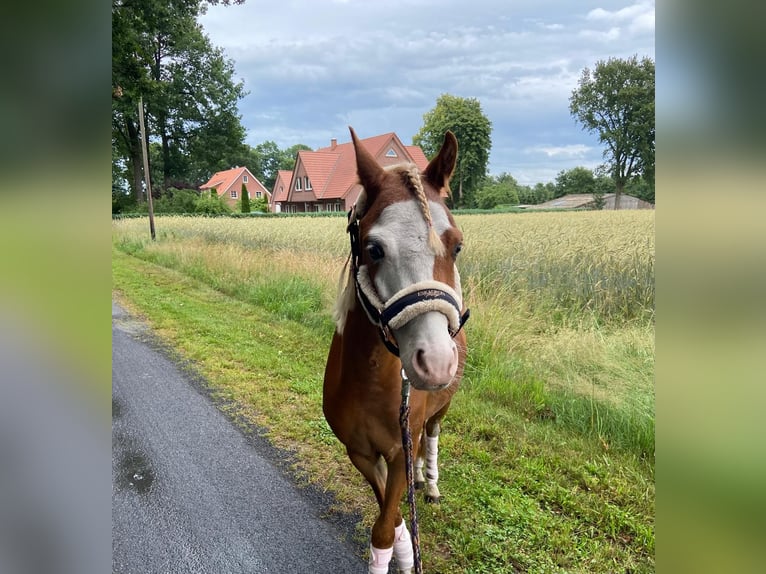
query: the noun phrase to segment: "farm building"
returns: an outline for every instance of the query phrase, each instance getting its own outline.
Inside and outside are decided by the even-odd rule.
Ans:
[[[336,139],[332,137],[330,146],[311,151],[306,150],[298,151],[293,171],[279,171],[272,194],[271,211],[288,213],[330,211],[347,211],[355,202],[361,190],[361,186],[357,182],[355,155],[352,142],[338,144]],[[429,162],[419,146],[405,146],[397,135],[392,132],[360,140],[361,144],[369,151],[381,165],[385,166],[406,162],[414,163],[423,171]]]
[[[593,194],[569,194],[564,196],[550,200],[546,202],[529,207],[529,209],[591,209],[595,208],[595,200]],[[654,205],[650,203],[630,195],[622,194],[620,201],[620,209],[654,209]],[[604,210],[611,210],[615,209],[615,193],[604,194]]]
[[[242,189],[243,183],[251,200],[258,199],[265,197],[270,202],[271,198],[271,194],[247,167],[236,167],[228,170],[217,172],[212,176],[208,182],[199,187],[200,191],[206,191],[215,189],[218,196],[224,198],[227,203],[233,208],[238,200],[241,200]]]

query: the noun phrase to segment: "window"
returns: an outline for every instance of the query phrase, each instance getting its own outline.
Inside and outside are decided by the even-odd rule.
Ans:
[[[249,176],[245,175],[243,177],[243,183],[248,183],[248,177]]]
[[[390,157],[394,158],[399,157],[393,148],[389,148],[385,155],[386,157]]]
[[[233,189],[232,189],[230,193],[232,199],[237,199],[237,191]]]
[[[262,196],[262,192],[258,191],[256,191],[256,198],[260,199]]]
[[[307,190],[312,190],[311,183],[308,176],[305,176],[304,181],[305,179],[305,189]]]
[[[302,180],[300,177],[297,177],[295,183],[295,190],[297,191],[301,191],[302,187],[301,188]]]

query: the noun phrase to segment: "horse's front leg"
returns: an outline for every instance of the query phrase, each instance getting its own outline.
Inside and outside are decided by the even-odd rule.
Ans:
[[[426,433],[422,431],[420,439],[420,444],[417,455],[414,462],[414,478],[416,490],[422,490],[425,486],[425,477],[424,473],[426,446]]]
[[[438,421],[431,420],[426,426],[426,432],[424,433],[425,469],[425,491],[424,498],[427,503],[439,503],[441,496],[437,485],[439,477],[438,460],[438,448],[440,429],[440,425]]]
[[[390,560],[395,557],[400,574],[410,574],[414,565],[414,560],[410,534],[402,518],[399,507],[406,482],[404,466],[404,457],[402,453],[388,463],[388,474],[385,492],[385,499],[381,509],[381,513],[372,528],[371,543],[371,553],[368,574],[387,574]]]

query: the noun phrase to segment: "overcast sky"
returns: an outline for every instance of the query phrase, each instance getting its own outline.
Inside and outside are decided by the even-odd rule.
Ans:
[[[531,0],[279,0],[273,1],[247,0],[243,6],[212,7],[199,19],[214,45],[222,48],[235,63],[235,79],[243,80],[248,94],[239,104],[249,146],[272,140],[282,149],[302,142],[314,149],[329,145],[331,138],[349,142],[348,126],[352,125],[361,138],[394,131],[408,146],[423,124],[423,115],[434,107],[441,93],[478,99],[493,128],[489,173],[509,172],[522,184],[552,181],[559,171],[578,166],[595,167],[604,161],[597,137],[582,130],[569,113],[569,98],[584,68],[611,57],[655,57],[655,4],[653,0]]]

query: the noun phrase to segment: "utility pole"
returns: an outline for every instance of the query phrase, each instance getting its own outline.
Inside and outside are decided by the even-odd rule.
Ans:
[[[147,191],[148,208],[150,227],[151,237],[154,242],[155,238],[155,231],[152,194],[151,189],[149,169],[147,147],[147,135],[145,129],[143,99],[141,95],[139,102],[139,120],[141,135],[141,139],[143,158],[144,178]]]

